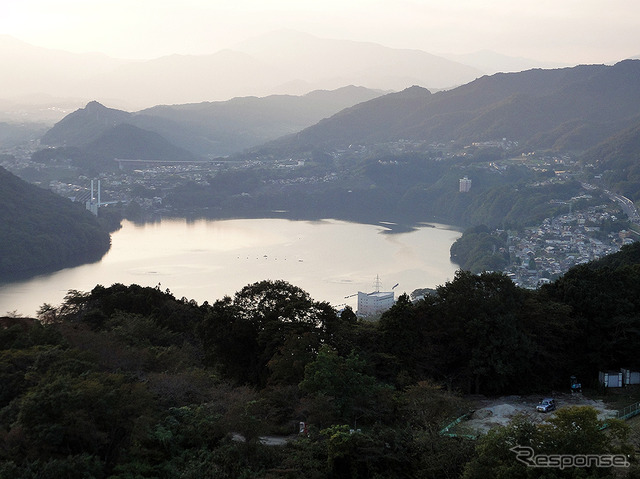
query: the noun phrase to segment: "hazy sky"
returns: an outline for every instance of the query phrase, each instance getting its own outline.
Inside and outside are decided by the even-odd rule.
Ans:
[[[153,58],[174,53],[209,54],[256,35],[284,28],[302,31],[321,37],[369,41],[392,47],[421,49],[433,53],[468,53],[484,49],[541,60],[575,63],[604,63],[640,54],[640,0],[0,0],[0,32],[36,45],[76,52],[98,51],[119,58]]]

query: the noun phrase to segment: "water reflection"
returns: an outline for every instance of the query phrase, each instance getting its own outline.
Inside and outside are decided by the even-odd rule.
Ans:
[[[97,284],[108,286],[114,283],[137,284],[171,289],[174,296],[211,302],[234,293],[247,284],[265,279],[283,279],[308,291],[314,299],[328,301],[334,305],[349,304],[355,307],[355,298],[344,299],[359,290],[371,291],[376,274],[383,280],[383,289],[399,283],[396,293],[409,292],[421,287],[433,287],[453,277],[456,267],[449,259],[449,248],[461,233],[444,225],[429,225],[404,233],[386,234],[390,225],[369,225],[330,220],[314,221],[294,221],[279,219],[200,220],[165,219],[160,222],[137,224],[125,221],[122,228],[113,234],[111,249],[100,262],[75,267],[0,287],[0,315],[14,310],[25,315],[33,315],[42,303],[60,304],[69,289],[89,291]]]

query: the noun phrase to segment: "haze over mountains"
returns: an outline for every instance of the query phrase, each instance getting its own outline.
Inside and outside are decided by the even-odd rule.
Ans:
[[[110,150],[110,157],[153,159],[169,158],[186,160],[196,156],[224,156],[300,130],[336,113],[346,108],[382,95],[382,91],[351,86],[332,91],[317,91],[301,96],[275,95],[262,98],[250,97],[237,98],[223,102],[212,102],[167,106],[159,106],[133,113],[110,108],[94,101],[67,116],[47,132],[42,138],[42,143],[51,146],[69,146],[86,148],[118,127],[121,133],[127,127],[130,134],[129,142],[121,140],[118,151]],[[149,147],[146,152],[139,149],[122,150],[132,141],[134,136],[140,136],[143,131],[153,132],[179,148],[152,148],[151,145],[159,145],[160,138],[145,137]]]
[[[42,143],[50,146],[87,147],[119,124],[119,141],[112,140],[101,143],[100,154],[106,158],[187,159],[237,154],[248,148],[267,154],[286,155],[319,149],[343,148],[351,144],[370,145],[401,140],[448,143],[454,142],[462,146],[477,142],[507,139],[518,143],[520,152],[538,149],[581,152],[640,121],[640,113],[636,107],[640,102],[640,60],[626,60],[613,66],[595,65],[484,76],[458,88],[434,93],[423,87],[414,86],[393,94],[349,86],[335,91],[318,91],[302,96],[275,95],[263,98],[237,98],[229,101],[155,107],[134,113],[108,108],[95,101],[63,119],[42,137]]]
[[[424,51],[390,48],[373,43],[327,39],[284,29],[237,44],[233,49],[222,50],[210,55],[173,55],[142,61],[115,59],[102,54],[76,54],[33,46],[9,36],[0,34],[0,60],[4,71],[12,73],[3,78],[0,102],[4,109],[25,110],[27,105],[55,105],[77,107],[92,100],[127,110],[134,110],[156,105],[228,100],[234,97],[291,94],[300,95],[317,89],[334,89],[349,85],[356,85],[374,89],[398,91],[415,84],[434,90],[462,85],[485,74],[524,68],[555,66],[548,63],[514,58],[487,52],[453,58],[433,55]],[[39,119],[49,120],[56,110],[41,112]]]
[[[640,121],[640,88],[640,60],[626,60],[613,66],[593,65],[551,70],[532,70],[524,72],[485,76],[458,88],[433,94],[427,89],[416,86],[357,105],[302,131],[291,137],[282,139],[269,145],[265,150],[305,151],[312,147],[343,147],[353,143],[368,144],[401,140],[436,142],[456,142],[461,145],[476,142],[507,139],[519,142],[521,149],[532,148],[583,151],[621,130]]]
[[[17,169],[38,176],[42,164],[63,174],[63,185],[74,175],[117,174],[115,158],[182,161],[228,156],[242,167],[221,175],[230,165],[205,162],[214,174],[202,183],[196,172],[187,176],[184,184],[176,180],[169,194],[160,183],[151,185],[143,194],[165,194],[167,212],[206,209],[224,214],[255,215],[259,211],[289,211],[293,216],[338,217],[361,221],[366,210],[380,214],[380,208],[370,208],[370,204],[384,204],[389,217],[398,215],[410,222],[423,220],[414,207],[455,193],[460,171],[448,170],[441,158],[472,162],[486,152],[492,158],[517,157],[532,150],[546,156],[548,150],[566,152],[574,159],[591,148],[583,161],[599,170],[614,167],[618,176],[605,178],[609,185],[636,198],[640,187],[640,174],[636,172],[640,95],[640,60],[625,60],[612,66],[592,65],[477,76],[477,70],[451,63],[420,51],[388,49],[374,44],[322,40],[288,31],[239,45],[238,50],[205,57],[166,57],[148,62],[122,62],[114,68],[130,80],[128,92],[138,96],[145,84],[162,83],[164,98],[178,90],[201,97],[204,90],[191,89],[196,83],[219,92],[209,77],[212,57],[240,59],[249,66],[257,56],[274,69],[246,76],[242,81],[275,80],[269,73],[278,70],[280,77],[297,78],[287,87],[304,89],[313,84],[301,77],[337,84],[356,79],[365,72],[380,85],[393,86],[386,90],[351,85],[332,90],[318,90],[302,95],[243,96],[224,101],[159,105],[133,112],[117,108],[119,104],[93,100],[63,118],[38,139],[45,148],[34,152],[35,141],[13,157],[13,150],[6,157]],[[424,164],[408,164],[402,184],[387,185],[388,179],[375,168],[377,154],[383,164],[400,150]],[[426,74],[434,82],[454,81],[441,75],[456,70],[476,78],[462,85],[439,91],[427,88]],[[476,221],[461,214],[469,210],[461,203],[455,208],[432,208],[431,217],[444,216],[455,225]],[[61,60],[75,76],[78,95],[88,73],[73,68],[73,56],[63,55]],[[416,181],[434,182],[433,174],[451,179],[456,185],[445,191],[443,182],[427,192]],[[296,178],[278,178],[277,169],[297,165],[290,173]],[[32,72],[23,88],[33,88],[37,78],[47,78]],[[183,82],[165,76],[165,71],[177,71],[186,76]],[[474,179],[474,191],[482,195],[482,174]],[[502,178],[485,180],[485,192],[499,184]],[[130,199],[135,189],[128,183],[119,193]],[[413,85],[395,92],[395,85],[418,79]],[[296,47],[286,51],[278,46],[282,40]],[[242,169],[256,165],[255,159],[263,160],[255,172]],[[23,48],[24,56],[38,54],[31,48]],[[272,169],[265,180],[259,168]],[[284,88],[285,83],[271,83],[269,88]],[[114,78],[111,71],[103,70],[105,78]],[[500,215],[486,216],[498,223]],[[45,173],[38,180],[47,181]]]
[[[552,69],[565,67],[570,65],[563,63],[534,60],[529,58],[509,56],[488,50],[483,50],[465,54],[451,54],[443,55],[447,58],[475,68],[488,74],[518,72],[536,68]]]

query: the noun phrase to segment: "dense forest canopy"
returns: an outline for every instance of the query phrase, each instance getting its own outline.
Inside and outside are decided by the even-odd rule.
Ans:
[[[466,393],[507,394],[567,389],[569,375],[579,375],[586,387],[595,385],[600,368],[639,367],[640,325],[640,245],[634,244],[603,260],[573,269],[559,280],[538,290],[521,290],[502,274],[457,272],[456,277],[415,303],[405,295],[376,321],[362,321],[348,308],[340,312],[284,281],[261,281],[210,304],[175,298],[170,291],[134,285],[97,286],[90,292],[70,291],[61,306],[43,305],[38,319],[0,318],[0,477],[92,477],[96,478],[207,477],[529,477],[526,466],[517,461],[506,445],[524,439],[537,452],[544,453],[553,441],[553,453],[631,454],[627,426],[612,419],[607,433],[591,408],[565,408],[546,426],[535,425],[523,417],[475,442],[439,435],[441,427],[467,411]],[[546,471],[548,477],[570,477],[587,471],[593,477],[611,477],[612,469],[595,468]],[[266,435],[287,436],[289,443],[279,446],[264,445]],[[297,435],[301,421],[307,424],[306,434]]]
[[[30,273],[54,270],[69,265],[98,260],[110,248],[110,240],[108,230],[83,207],[53,193],[29,184],[23,181],[3,168],[0,168],[0,202],[3,206],[0,210],[0,281],[10,280]]]

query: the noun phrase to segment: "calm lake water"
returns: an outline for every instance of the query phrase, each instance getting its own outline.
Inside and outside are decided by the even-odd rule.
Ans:
[[[434,287],[453,278],[457,266],[449,261],[449,247],[462,234],[450,226],[434,224],[410,232],[389,234],[388,227],[329,220],[317,221],[295,221],[276,219],[200,220],[164,219],[160,222],[138,225],[124,220],[122,229],[112,234],[112,247],[101,261],[64,270],[15,283],[0,285],[0,315],[14,311],[31,317],[43,303],[60,304],[68,290],[90,291],[97,283],[107,287],[115,283],[159,286],[163,290],[168,289],[177,297],[212,303],[226,295],[232,295],[247,284],[266,279],[283,279],[305,290],[316,300],[330,302],[333,306],[349,305],[356,309],[356,297],[344,298],[359,291],[373,291],[376,275],[380,278],[383,290],[390,290],[397,282],[396,297],[403,292],[411,293],[415,288]]]

